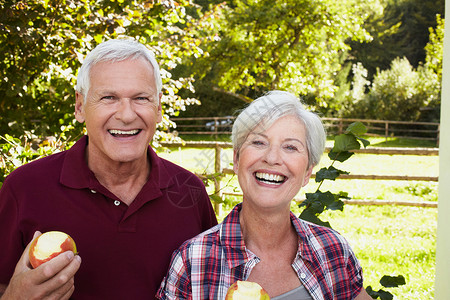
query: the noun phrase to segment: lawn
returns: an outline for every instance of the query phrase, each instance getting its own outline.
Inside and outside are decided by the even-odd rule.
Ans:
[[[364,269],[365,286],[371,285],[374,290],[382,288],[379,281],[383,275],[404,275],[407,284],[397,288],[386,289],[395,295],[395,299],[413,299],[422,300],[434,298],[435,259],[437,215],[437,209],[405,206],[367,206],[345,205],[343,211],[324,212],[319,218],[330,222],[332,227],[340,232],[351,244]],[[437,182],[352,180],[338,180],[322,185],[321,191],[329,190],[333,192],[346,191],[354,199],[404,201],[437,201]],[[354,174],[406,175],[438,176],[438,156],[402,156],[355,154],[352,158],[336,167]],[[178,149],[161,150],[160,155],[197,173],[212,173],[214,169],[214,151],[210,149]],[[222,181],[223,192],[240,192],[235,176],[226,176]],[[225,202],[222,206],[222,212],[218,217],[220,221],[234,205],[242,200],[240,196],[226,196]],[[222,167],[231,168],[232,158],[232,149],[225,149],[221,154]],[[317,184],[312,180],[296,197],[301,199],[305,192],[314,192],[317,188]],[[290,208],[298,216],[302,210],[294,202]],[[329,165],[328,157],[324,156],[316,171],[321,167]],[[384,141],[371,141],[372,145],[383,146]],[[399,145],[390,141],[389,147],[398,147]],[[215,186],[211,185],[206,188],[212,193]]]

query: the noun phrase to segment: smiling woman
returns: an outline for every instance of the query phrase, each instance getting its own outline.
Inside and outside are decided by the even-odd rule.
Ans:
[[[319,161],[325,146],[325,130],[319,117],[305,109],[299,99],[290,93],[273,91],[253,101],[237,118],[233,126],[234,169],[243,193],[243,201],[232,210],[222,223],[183,244],[173,255],[170,269],[158,293],[159,299],[223,299],[229,287],[238,280],[255,282],[262,286],[273,299],[372,299],[363,288],[362,269],[347,241],[334,230],[299,220],[290,210],[291,200],[309,180],[313,168]]]

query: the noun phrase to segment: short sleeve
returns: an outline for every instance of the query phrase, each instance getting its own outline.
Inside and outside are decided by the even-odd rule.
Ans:
[[[188,269],[183,258],[182,252],[178,250],[173,254],[168,272],[163,280],[159,289],[156,296],[157,299],[169,299],[173,300],[178,299],[192,299],[192,295],[190,277],[188,273]]]

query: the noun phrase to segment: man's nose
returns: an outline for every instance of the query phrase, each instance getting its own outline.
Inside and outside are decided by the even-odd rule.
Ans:
[[[120,99],[117,110],[115,114],[116,119],[118,119],[125,123],[128,123],[132,121],[136,116],[135,109],[134,111],[133,103],[131,99],[126,98],[124,99]]]

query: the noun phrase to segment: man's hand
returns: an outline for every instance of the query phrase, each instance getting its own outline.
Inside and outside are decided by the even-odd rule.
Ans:
[[[81,264],[81,258],[70,251],[64,252],[53,259],[41,265],[35,269],[32,269],[28,254],[31,241],[25,250],[16,266],[14,273],[1,299],[1,300],[18,299],[69,299],[75,289],[74,282],[74,276]],[[42,233],[36,232],[34,238]]]

